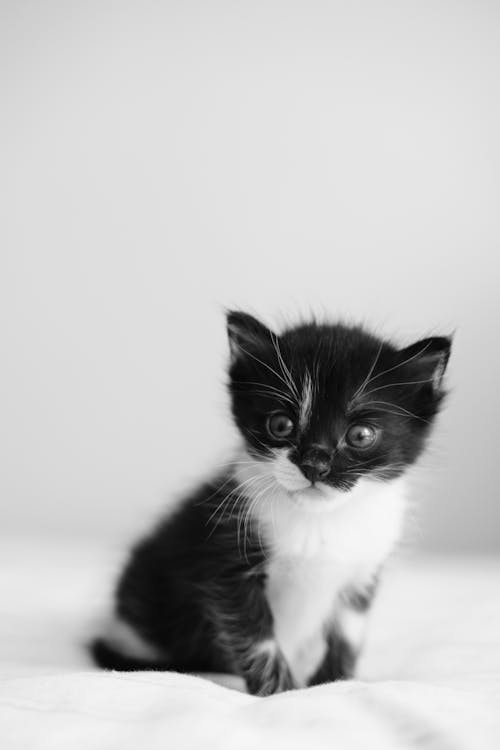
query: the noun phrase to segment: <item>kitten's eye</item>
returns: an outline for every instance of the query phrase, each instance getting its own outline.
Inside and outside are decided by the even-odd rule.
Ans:
[[[346,436],[346,442],[352,447],[359,449],[366,449],[372,447],[376,441],[378,436],[378,432],[375,428],[368,425],[359,424],[351,427],[349,429]]]
[[[269,416],[267,423],[267,429],[271,436],[277,439],[283,439],[288,437],[293,432],[294,426],[294,422],[286,414],[280,413]]]

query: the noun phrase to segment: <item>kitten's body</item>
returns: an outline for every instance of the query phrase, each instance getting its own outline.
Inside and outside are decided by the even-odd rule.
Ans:
[[[356,329],[311,326],[293,331],[295,350],[248,316],[233,314],[230,325],[233,359],[230,375],[234,417],[245,441],[242,449],[215,481],[203,486],[150,536],[136,547],[117,589],[115,622],[93,650],[101,665],[114,668],[162,668],[183,671],[233,671],[244,677],[250,692],[264,694],[350,675],[363,638],[364,622],[381,566],[399,538],[405,507],[405,469],[417,458],[441,398],[440,383],[450,345],[446,339],[429,339],[401,352]],[[370,450],[355,448],[346,442],[361,408],[365,425],[373,425],[376,441]],[[278,410],[279,419],[293,414],[293,437],[277,439],[269,429],[269,418]],[[390,390],[392,399],[362,401],[367,385],[374,382],[376,391]],[[398,371],[396,380],[384,372]]]

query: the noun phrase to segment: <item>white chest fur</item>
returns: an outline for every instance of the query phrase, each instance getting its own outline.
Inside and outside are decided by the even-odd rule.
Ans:
[[[363,479],[347,494],[332,490],[324,498],[312,497],[306,493],[293,499],[285,491],[276,493],[258,503],[254,516],[271,550],[268,569],[266,594],[273,614],[275,637],[299,683],[303,684],[319,665],[325,649],[324,630],[326,624],[336,617],[335,604],[338,593],[347,585],[367,582],[392,549],[400,534],[405,502],[404,481],[400,479],[382,483]]]

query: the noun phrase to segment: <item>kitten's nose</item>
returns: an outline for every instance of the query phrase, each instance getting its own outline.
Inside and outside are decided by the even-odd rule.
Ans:
[[[304,457],[300,464],[300,468],[305,476],[309,481],[314,482],[325,478],[330,471],[331,465],[331,459],[329,453],[322,449],[315,448],[309,451]]]

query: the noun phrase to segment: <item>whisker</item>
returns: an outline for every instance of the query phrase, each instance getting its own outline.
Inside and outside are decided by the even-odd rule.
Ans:
[[[207,503],[216,495],[230,482],[233,480],[233,476],[229,475],[222,484],[218,485],[214,490],[208,497],[204,498],[195,504],[197,506]]]
[[[271,497],[271,518],[272,522],[274,539],[277,540],[277,528],[276,524],[275,511],[277,499],[277,492],[275,488],[273,493]]]
[[[237,519],[237,547],[240,552],[241,521],[244,513],[248,506],[248,502],[247,504],[242,504],[242,507],[239,509]],[[231,510],[231,514],[233,514],[235,508],[238,503],[243,495],[241,493],[235,500],[232,506]],[[267,476],[259,476],[260,481],[265,481],[267,478]],[[247,500],[251,503],[251,497],[247,496]],[[255,482],[254,487],[258,484]]]
[[[352,398],[351,397],[350,403],[356,399],[360,395],[363,393],[364,389],[370,381],[370,379],[378,361],[383,347],[383,342],[381,342],[376,355],[367,375],[365,379],[361,385],[356,391]]]
[[[210,538],[218,526],[222,521],[230,501],[235,495],[234,500],[230,510],[229,518],[231,518],[237,505],[245,495],[245,494],[250,488],[258,483],[258,481],[264,479],[259,475],[250,478],[241,484],[237,490],[229,492],[223,499],[216,510],[217,511],[222,507],[222,511],[220,515],[207,538],[210,539]],[[242,486],[247,483],[248,483],[246,487]],[[243,508],[245,507],[243,503]]]
[[[372,405],[377,405],[376,408],[379,412],[394,414],[398,416],[402,416],[407,415],[417,420],[422,421],[429,424],[429,421],[424,418],[397,404],[391,402],[381,401],[372,400],[363,404],[360,408],[366,408]],[[400,410],[398,411],[393,411],[386,409],[380,408],[380,405],[385,405],[393,407],[394,410]]]
[[[248,478],[241,482],[234,488],[228,493],[224,496],[222,500],[211,514],[207,520],[205,525],[208,525],[212,519],[217,513],[218,511],[231,496],[241,488],[255,480],[261,478],[260,475],[254,475]],[[230,478],[233,479],[233,477]]]
[[[247,551],[248,529],[252,514],[258,503],[272,487],[275,481],[272,478],[268,485],[263,488],[255,497],[249,505],[245,516],[243,528],[244,534],[243,533],[244,556],[246,561],[248,562]],[[259,544],[262,550],[262,543],[260,535],[260,529],[258,529]]]
[[[268,389],[284,394],[285,392],[276,386],[269,383],[265,383],[258,381],[251,381],[247,380],[241,381],[237,381],[233,381],[233,383],[237,385],[243,385],[241,386],[251,385],[263,388]]]
[[[397,369],[407,364],[416,358],[422,355],[429,346],[431,342],[428,342],[422,349],[415,354],[408,358],[402,362],[377,374],[377,375],[373,376],[372,381]]]
[[[230,482],[234,479],[233,474],[229,474],[221,484],[217,486],[214,490],[210,495],[195,503],[196,507],[207,503],[216,495]],[[255,460],[241,461],[236,460],[232,460],[221,464],[215,465],[216,468],[223,466],[228,467],[236,465],[255,465]]]
[[[249,391],[251,393],[262,393],[262,395],[276,396],[288,401],[295,406],[295,401],[285,392],[269,384],[260,383],[253,381],[233,381],[238,385],[246,385],[257,386],[258,390],[253,389]],[[238,389],[237,387],[236,391],[242,393],[248,392],[242,388]]]
[[[253,390],[246,392],[250,395],[259,395],[263,397],[276,399],[276,400],[287,403],[292,405],[292,406],[295,411],[295,402],[287,396],[280,394],[271,392],[261,391],[253,389]]]
[[[378,360],[383,344],[380,345],[374,365],[370,369],[370,371],[361,388],[356,391],[349,403],[350,404],[363,393],[366,386],[378,378],[391,372],[407,364],[423,354],[430,344],[430,341],[423,348],[410,357],[394,366],[372,376],[375,364]]]
[[[255,440],[265,449],[266,453],[270,453],[270,448],[256,435],[254,430],[248,429],[248,431],[254,440]]]
[[[362,394],[363,396],[367,396],[374,392],[379,390],[388,388],[405,386],[421,384],[425,383],[432,382],[433,378],[427,378],[422,380],[401,382],[395,382],[382,385],[372,389]]]
[[[240,349],[253,359],[258,362],[265,367],[271,372],[282,382],[288,387],[290,386],[285,379],[273,368],[269,365],[257,357],[240,345]]]
[[[278,358],[278,362],[282,371],[282,372],[286,379],[290,388],[298,403],[300,403],[300,396],[294,381],[292,375],[283,358],[277,337],[276,335],[271,332],[271,339]]]
[[[245,465],[250,464],[254,465],[256,460],[232,459],[228,459],[227,461],[218,463],[216,464],[212,464],[212,468],[229,467],[236,465]]]

